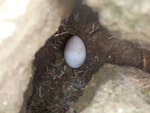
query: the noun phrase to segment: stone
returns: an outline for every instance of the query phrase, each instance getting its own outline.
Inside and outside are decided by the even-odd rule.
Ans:
[[[138,69],[131,67],[122,67],[115,65],[106,64],[102,67],[101,67],[97,73],[93,75],[93,77],[86,87],[83,94],[75,105],[71,108],[70,107],[70,111],[76,110],[76,112],[85,113],[97,113],[101,112],[112,113],[122,113],[126,112],[133,113],[140,113],[141,111],[144,113],[148,113],[150,112],[149,107],[150,107],[149,102],[149,97],[150,93],[149,89],[150,85],[150,75]],[[87,107],[86,108],[86,109],[83,108]]]
[[[0,28],[1,32],[0,37],[0,70],[1,68],[0,75],[0,113],[19,113],[17,112],[25,113],[25,104],[23,105],[27,95],[31,96],[32,90],[32,85],[29,84],[29,81],[32,80],[33,75],[32,62],[34,58],[35,53],[44,45],[45,41],[57,30],[61,20],[69,15],[72,9],[73,5],[73,0],[67,0],[63,2],[59,0],[44,0],[46,1],[40,0],[24,0],[26,1],[18,0],[3,0],[0,4]],[[24,94],[28,86],[29,85],[31,87],[28,95]]]
[[[150,12],[150,1],[148,0],[131,0],[127,1],[121,0],[117,1],[119,0],[84,0],[84,3],[88,5],[93,8],[93,10],[98,12],[99,16],[99,20],[103,26],[104,26],[109,29],[112,33],[112,34],[118,38],[129,40],[133,42],[139,43],[142,46],[150,50],[150,45],[149,47],[150,39],[150,25]]]

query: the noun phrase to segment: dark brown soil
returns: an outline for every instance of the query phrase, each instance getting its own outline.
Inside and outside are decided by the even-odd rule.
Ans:
[[[40,49],[35,56],[34,64],[35,72],[33,82],[33,88],[34,86],[33,94],[27,106],[27,113],[64,113],[70,107],[74,105],[74,104],[79,98],[82,95],[84,88],[91,78],[93,73],[94,73],[105,63],[110,63],[125,66],[125,65],[132,66],[139,68],[145,71],[150,72],[150,55],[149,51],[142,49],[138,46],[128,41],[116,39],[99,23],[97,13],[94,12],[88,7],[79,3],[76,6],[69,18],[67,18],[61,22],[59,29],[46,43],[45,46]],[[78,35],[82,39],[85,44],[87,51],[87,56],[86,60],[84,64],[81,68],[77,69],[73,69],[67,66],[64,60],[63,53],[64,47],[67,41],[72,35]]]

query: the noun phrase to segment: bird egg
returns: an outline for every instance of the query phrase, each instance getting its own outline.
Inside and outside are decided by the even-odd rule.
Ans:
[[[82,66],[86,58],[86,49],[84,44],[82,40],[77,36],[72,36],[68,41],[65,47],[64,52],[64,58],[66,62],[66,64],[72,68],[78,68]]]

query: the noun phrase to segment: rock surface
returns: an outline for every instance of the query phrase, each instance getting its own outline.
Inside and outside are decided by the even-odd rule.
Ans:
[[[57,29],[61,20],[69,15],[73,2],[72,0],[67,0],[63,3],[61,0],[57,0],[53,1],[54,0],[24,0],[26,1],[18,0],[3,0],[0,4],[0,28],[1,32],[0,37],[0,73],[0,113],[18,113],[22,105],[24,99],[23,97],[26,89],[32,76],[32,61],[36,52],[45,42]],[[21,111],[22,113],[26,111]]]
[[[71,110],[67,113],[71,113],[72,109],[76,110],[78,112],[77,113],[83,110],[81,113],[101,113],[99,112],[108,113],[148,113],[150,112],[149,108],[150,106],[149,101],[150,101],[149,97],[150,93],[149,89],[150,85],[150,79],[149,81],[150,75],[142,71],[135,68],[129,67],[121,67],[114,65],[107,64],[100,68],[99,71],[95,74],[94,74],[92,79],[89,83],[85,89],[84,94],[74,106],[74,107],[69,109]],[[84,111],[83,108],[88,105],[89,105]]]
[[[150,18],[150,1],[148,0],[126,0],[128,1],[120,0],[84,0],[84,3],[88,4],[91,7],[96,11],[99,13],[99,18],[101,23],[113,33],[117,38],[121,38],[136,42],[140,44],[144,47],[146,47],[150,49],[149,43],[150,43],[150,21],[149,22]]]
[[[90,82],[85,89],[84,94],[79,100],[67,113],[73,113],[73,111],[84,113],[101,113],[99,112],[108,113],[149,113],[150,101],[149,97],[150,93],[150,75],[138,69],[131,67],[121,67],[113,65],[105,65],[95,74]],[[128,40],[134,43],[138,43],[142,47],[150,50],[150,32],[149,34],[150,28],[150,21],[149,23],[150,17],[150,0],[142,0],[144,1],[136,0],[125,1],[123,0],[83,0],[84,4],[86,4],[99,14],[99,19],[100,23],[104,26],[117,38]],[[88,107],[85,109],[83,108]]]
[[[24,0],[26,1],[18,0],[5,0],[0,3],[0,28],[1,32],[0,37],[0,79],[0,113],[18,113],[22,107],[22,109],[21,113],[25,113],[25,106],[22,106],[24,100],[32,91],[33,90],[28,91],[31,92],[25,96],[24,94],[31,78],[32,81],[32,61],[36,52],[45,42],[57,29],[61,20],[67,16],[68,16],[73,6],[73,0],[66,0],[66,2],[62,2],[61,0]],[[146,73],[135,68],[127,67],[122,67],[111,65],[106,65],[102,68],[94,76],[93,74],[93,78],[85,90],[84,94],[74,106],[73,109],[80,111],[85,107],[92,101],[91,105],[81,113],[99,113],[100,111],[104,113],[149,113],[150,101],[149,97],[150,93],[149,91],[150,85],[149,77],[150,75]],[[82,0],[87,4],[99,13],[100,21],[103,25],[107,27],[117,38],[121,38],[129,40],[140,44],[145,48],[150,50],[149,40],[150,34],[149,20],[150,20],[150,0],[132,0],[128,1],[120,0]]]

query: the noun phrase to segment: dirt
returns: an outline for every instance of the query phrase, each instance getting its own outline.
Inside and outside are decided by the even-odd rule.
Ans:
[[[104,63],[108,63],[120,65],[124,66],[126,65],[136,67],[141,69],[147,72],[150,72],[150,52],[144,49],[140,48],[140,46],[131,42],[124,40],[120,40],[112,36],[107,29],[102,26],[99,22],[98,16],[96,12],[94,12],[88,7],[79,3],[77,3],[71,15],[67,18],[62,21],[58,30],[53,36],[49,38],[43,47],[39,50],[35,56],[35,60],[33,61],[34,71],[33,88],[33,92],[32,96],[29,101],[27,107],[27,113],[65,113],[79,98],[83,93],[83,91],[86,85],[92,77],[92,74],[98,71],[98,70]],[[87,57],[85,62],[82,67],[77,69],[73,69],[66,65],[63,55],[63,51],[66,43],[69,38],[74,35],[80,36],[83,41],[86,47],[87,53]]]

